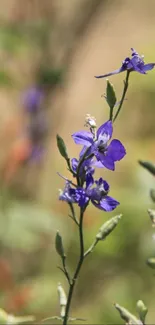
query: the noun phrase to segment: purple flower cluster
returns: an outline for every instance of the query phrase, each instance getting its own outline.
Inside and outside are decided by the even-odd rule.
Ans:
[[[131,58],[127,57],[122,63],[121,67],[120,68],[109,73],[103,75],[95,76],[97,78],[103,78],[108,77],[112,75],[118,74],[124,71],[135,71],[142,74],[146,74],[146,72],[153,69],[155,65],[155,63],[151,63],[145,64],[143,58],[143,56],[141,56],[134,50],[136,49],[131,48],[132,53]]]
[[[73,184],[70,180],[66,180],[66,184],[64,190],[60,194],[59,199],[67,202],[71,204],[76,203],[82,208],[85,209],[89,202],[90,201],[96,207],[102,210],[107,211],[111,211],[115,209],[119,203],[115,199],[108,195],[110,188],[109,184],[101,178],[98,180],[94,180],[93,176],[95,171],[95,167],[106,168],[111,170],[115,170],[115,163],[120,160],[125,156],[126,152],[125,148],[119,140],[115,139],[108,143],[112,136],[113,130],[112,122],[108,121],[102,125],[97,129],[94,121],[90,119],[89,121],[90,131],[80,131],[73,134],[72,137],[75,143],[83,146],[81,153],[80,151],[79,160],[75,158],[71,159],[71,165],[74,175],[77,179],[77,185]]]
[[[44,93],[42,89],[38,87],[33,87],[31,88],[25,92],[23,102],[24,110],[28,116],[27,135],[30,140],[32,149],[31,152],[29,159],[31,161],[41,161],[45,151],[44,144],[44,140],[47,134],[47,121],[46,116],[44,110],[43,103]]]

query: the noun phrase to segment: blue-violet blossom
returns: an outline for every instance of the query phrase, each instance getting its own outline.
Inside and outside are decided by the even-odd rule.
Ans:
[[[121,72],[129,70],[130,71],[136,71],[142,74],[146,74],[146,72],[153,69],[155,65],[155,63],[151,63],[145,64],[143,58],[143,56],[140,56],[132,47],[131,49],[132,53],[132,57],[131,58],[127,57],[122,63],[122,66],[118,69],[111,72],[103,75],[95,76],[96,78],[100,78],[109,77],[109,76],[121,73]]]
[[[66,184],[63,192],[62,190],[59,197],[60,200],[65,201],[69,203],[77,203],[81,208],[85,208],[90,200],[94,206],[101,210],[107,211],[111,211],[115,209],[119,204],[120,203],[113,198],[107,195],[110,189],[109,185],[106,181],[101,178],[97,181],[94,181],[94,180],[91,174],[86,175],[86,187],[84,188],[80,187],[74,188],[72,188],[70,182],[66,180]]]
[[[72,136],[76,144],[79,144],[84,146],[83,151],[87,149],[88,151],[87,153],[89,158],[92,154],[92,156],[95,156],[97,160],[98,161],[94,163],[94,166],[99,167],[106,167],[106,168],[111,170],[115,170],[115,162],[120,160],[125,156],[126,152],[125,148],[124,147],[120,141],[116,139],[113,139],[109,145],[107,144],[109,140],[110,140],[112,136],[113,130],[112,122],[111,121],[107,121],[107,122],[100,126],[95,135],[95,137],[93,132],[85,131],[80,131],[73,134]]]

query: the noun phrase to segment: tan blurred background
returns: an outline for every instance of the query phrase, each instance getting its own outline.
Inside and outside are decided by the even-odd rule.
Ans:
[[[64,175],[69,175],[64,162],[57,150],[55,137],[58,132],[65,140],[71,157],[78,157],[79,149],[72,141],[71,134],[83,128],[86,113],[96,116],[98,126],[108,119],[108,108],[103,96],[106,86],[106,79],[96,80],[93,75],[106,73],[120,67],[122,59],[130,55],[130,48],[134,47],[140,54],[144,54],[146,62],[155,62],[155,1],[102,0],[1,0],[0,13],[0,190],[0,306],[8,312],[16,314],[34,314],[38,320],[59,313],[57,294],[57,283],[61,281],[67,292],[67,283],[56,267],[61,263],[55,252],[54,243],[55,233],[58,228],[63,235],[70,269],[73,270],[78,254],[77,231],[68,216],[68,206],[58,200],[58,189],[63,188],[64,182],[57,174],[58,170]],[[155,130],[154,108],[155,104],[155,70],[145,75],[132,73],[126,101],[115,127],[114,136],[122,141],[127,151],[126,157],[118,164],[115,172],[99,170],[96,174],[105,178],[111,184],[111,193],[121,204],[115,213],[123,213],[123,219],[118,228],[106,241],[96,247],[96,251],[88,258],[82,270],[79,282],[77,286],[72,306],[72,315],[87,318],[86,323],[107,324],[117,324],[120,320],[113,306],[114,301],[120,303],[134,312],[137,299],[143,299],[149,309],[148,323],[153,323],[155,318],[154,305],[155,288],[153,271],[144,263],[148,257],[154,255],[155,243],[152,238],[153,233],[146,209],[153,206],[149,197],[149,191],[154,185],[154,179],[137,164],[138,159],[155,160],[154,142]],[[41,111],[47,122],[47,133],[38,141],[45,151],[41,159],[31,160],[29,156],[30,148],[33,144],[27,132],[30,122],[30,118],[23,101],[24,93],[39,83],[42,85],[44,96]],[[85,218],[85,242],[86,248],[91,243],[99,227],[111,214],[104,214],[90,207]],[[110,77],[120,100],[124,75]]]

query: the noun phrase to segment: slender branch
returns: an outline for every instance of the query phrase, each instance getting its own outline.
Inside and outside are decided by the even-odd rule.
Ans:
[[[64,319],[63,320],[63,325],[67,325],[68,318],[70,309],[71,303],[72,298],[75,284],[80,271],[81,267],[83,263],[84,257],[84,248],[83,231],[83,221],[84,211],[81,207],[80,212],[79,228],[80,249],[80,252],[79,261],[78,261],[76,269],[71,282],[70,285],[67,302]]]
[[[129,84],[129,79],[130,71],[128,70],[127,69],[126,78],[124,82],[124,87],[121,100],[120,99],[120,103],[117,111],[113,119],[113,121],[114,123],[119,114],[123,104],[125,97]]]
[[[81,186],[80,182],[80,178],[79,173],[80,175],[80,169],[83,163],[86,159],[89,159],[93,157],[95,155],[92,153],[87,156],[87,155],[89,151],[90,147],[88,147],[85,152],[81,159],[80,159],[77,169],[77,185],[80,186]]]
[[[72,203],[70,202],[68,202],[69,207],[70,205],[71,215],[68,215],[73,219],[71,220],[75,221],[76,224],[79,225],[79,223],[76,217],[75,211]]]
[[[93,252],[93,250],[97,244],[98,243],[98,239],[95,239],[95,240],[88,250],[84,253],[84,258],[89,255],[89,254]]]
[[[71,282],[70,276],[67,270],[66,265],[66,257],[63,257],[62,260],[63,267],[64,273],[68,281],[68,282],[70,286]]]

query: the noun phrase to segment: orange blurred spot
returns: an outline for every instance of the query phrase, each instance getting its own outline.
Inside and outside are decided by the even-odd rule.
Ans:
[[[6,161],[3,172],[3,178],[6,183],[10,182],[14,176],[19,167],[29,158],[32,148],[30,141],[26,138],[22,138],[18,140],[17,140],[13,146],[12,146],[8,155]]]

